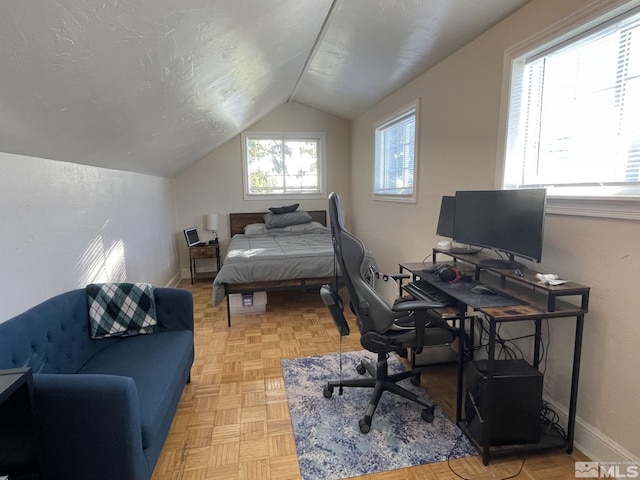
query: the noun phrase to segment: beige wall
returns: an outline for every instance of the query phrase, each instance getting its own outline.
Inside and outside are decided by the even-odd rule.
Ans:
[[[384,269],[395,272],[399,261],[418,261],[426,257],[438,239],[435,234],[440,197],[462,189],[494,187],[499,155],[500,117],[504,51],[573,14],[589,3],[582,0],[534,0],[526,6],[482,36],[377,105],[352,123],[352,178],[350,199],[345,203],[352,213],[352,228],[366,243]],[[590,309],[586,322],[578,405],[579,420],[576,440],[582,450],[601,461],[628,460],[637,462],[640,455],[640,419],[634,408],[640,395],[636,372],[640,371],[640,323],[637,318],[639,302],[635,279],[640,255],[640,223],[633,221],[580,217],[547,215],[543,264],[531,267],[590,285],[592,289]],[[373,168],[373,125],[416,98],[421,98],[418,201],[415,205],[373,201],[371,191]],[[550,351],[545,380],[545,396],[563,413],[567,410],[573,337],[573,320],[551,321]]]
[[[176,178],[177,220],[179,229],[196,226],[207,240],[211,237],[205,229],[203,216],[208,213],[219,213],[219,235],[223,251],[229,241],[229,213],[267,211],[268,207],[293,203],[294,199],[289,200],[258,201],[254,200],[247,201],[243,199],[241,141],[238,135],[195,164]],[[350,125],[347,121],[303,105],[295,103],[287,103],[251,126],[246,131],[303,132],[301,131],[326,132],[327,193],[333,190],[347,192],[350,184]],[[296,200],[306,210],[327,209],[327,199]],[[188,254],[184,241],[180,245],[180,259],[184,276],[189,276]]]

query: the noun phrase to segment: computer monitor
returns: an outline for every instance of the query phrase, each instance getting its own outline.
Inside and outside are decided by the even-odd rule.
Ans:
[[[453,238],[454,215],[455,209],[455,196],[442,196],[441,205],[437,227],[436,234],[443,237]]]
[[[455,210],[455,196],[442,196],[441,205],[438,222],[436,230],[436,234],[440,236],[453,239],[453,234]],[[448,251],[449,253],[460,254],[474,254],[479,252],[482,248],[473,247],[469,245],[453,245]]]
[[[453,235],[455,241],[493,249],[507,254],[509,260],[488,260],[480,263],[489,267],[506,269],[525,267],[514,260],[515,255],[540,263],[542,258],[543,238],[546,201],[546,188],[535,189],[468,191],[457,191],[455,197],[455,209]]]

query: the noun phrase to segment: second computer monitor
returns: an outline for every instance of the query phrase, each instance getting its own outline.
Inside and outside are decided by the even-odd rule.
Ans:
[[[453,238],[454,213],[455,211],[455,196],[443,196],[442,198],[440,212],[436,232],[437,235],[448,238]]]
[[[453,234],[455,213],[455,196],[443,196],[442,198],[440,212],[436,232],[437,235],[448,238],[453,238]],[[482,249],[477,247],[468,245],[454,245],[449,249],[449,253],[462,254],[472,254],[477,253]]]

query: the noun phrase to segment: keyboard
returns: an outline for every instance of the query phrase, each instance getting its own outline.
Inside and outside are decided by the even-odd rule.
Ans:
[[[443,292],[424,280],[418,280],[405,285],[403,288],[415,297],[420,300],[431,302],[439,303],[441,307],[443,307],[454,304],[455,300],[449,295]]]

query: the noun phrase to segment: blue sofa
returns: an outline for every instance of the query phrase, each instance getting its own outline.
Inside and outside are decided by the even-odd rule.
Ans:
[[[54,297],[7,321],[0,324],[0,369],[31,367],[33,372],[34,408],[40,442],[43,479],[52,480],[147,480],[151,477],[173,419],[185,385],[189,381],[194,355],[193,326],[193,299],[190,291],[171,288],[155,288],[154,293],[158,327],[154,334],[98,339],[90,339],[86,289],[73,290]]]

